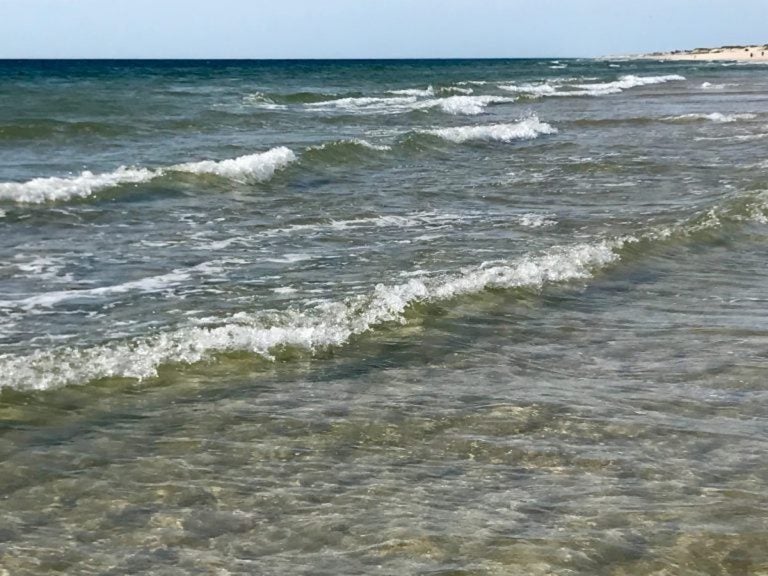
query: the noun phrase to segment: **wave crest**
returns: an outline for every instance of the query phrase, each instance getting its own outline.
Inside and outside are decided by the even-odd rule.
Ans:
[[[89,171],[84,171],[80,175],[67,178],[59,177],[37,178],[21,183],[0,183],[0,200],[8,200],[21,203],[43,203],[49,201],[65,200],[77,197],[84,198],[96,192],[124,184],[146,182],[158,176],[159,172],[144,168],[135,168],[121,167],[113,172],[101,174],[95,174]]]
[[[235,314],[216,327],[191,326],[134,341],[111,343],[84,349],[66,348],[53,351],[39,351],[24,357],[0,356],[0,369],[6,376],[0,386],[23,390],[40,390],[109,377],[121,377],[143,379],[156,376],[159,365],[175,363],[195,363],[218,353],[233,351],[248,351],[271,359],[277,348],[290,347],[314,351],[341,345],[383,323],[405,321],[404,313],[414,304],[447,300],[489,289],[540,288],[548,283],[588,278],[595,270],[618,259],[613,243],[599,242],[556,248],[537,256],[526,256],[517,260],[485,263],[457,274],[436,276],[432,278],[413,278],[403,284],[377,285],[369,295],[350,298],[342,302],[324,303],[308,310],[256,315],[244,313]]]
[[[297,159],[293,151],[286,147],[277,147],[266,152],[248,155],[220,161],[207,160],[198,162],[179,164],[171,167],[170,170],[200,174],[209,174],[237,180],[264,181],[270,179],[276,171],[286,166]]]
[[[446,128],[427,130],[423,132],[456,143],[462,143],[473,140],[509,142],[516,140],[534,139],[541,135],[557,133],[557,129],[534,116],[512,124],[495,124]]]
[[[86,170],[77,176],[37,178],[24,182],[12,182],[0,183],[0,199],[27,204],[33,203],[38,204],[51,201],[60,201],[91,196],[95,193],[122,185],[148,182],[163,175],[168,171],[187,172],[197,174],[212,174],[227,178],[245,180],[263,181],[272,177],[274,173],[296,159],[295,153],[285,147],[277,147],[266,152],[220,161],[210,160],[180,164],[166,168],[149,169],[121,167],[112,172],[96,174]]]

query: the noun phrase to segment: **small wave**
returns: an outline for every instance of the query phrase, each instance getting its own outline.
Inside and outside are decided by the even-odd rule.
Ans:
[[[196,162],[180,164],[170,167],[168,170],[186,172],[197,174],[210,174],[236,180],[256,181],[260,182],[270,179],[276,171],[286,166],[297,159],[295,153],[286,147],[278,147],[262,153],[247,155],[236,158],[219,161],[208,160]]]
[[[79,197],[83,198],[91,195],[96,192],[124,184],[146,182],[158,176],[158,171],[142,168],[135,168],[121,167],[111,173],[95,174],[89,171],[84,171],[80,175],[67,178],[58,177],[36,178],[26,182],[18,183],[0,183],[0,200],[8,200],[21,203],[43,203],[49,201],[65,200]]]
[[[351,113],[368,113],[389,114],[406,112],[412,110],[414,105],[418,100],[417,96],[392,96],[388,97],[353,97],[341,98],[333,100],[306,104],[306,109],[321,111],[339,111]]]
[[[443,86],[437,90],[442,94],[451,94],[453,93],[465,95],[470,95],[474,93],[474,89],[473,88],[457,86]]]
[[[336,149],[359,148],[376,151],[388,151],[392,149],[392,147],[388,145],[381,145],[375,144],[363,139],[354,138],[352,139],[342,140],[324,143],[319,145],[307,147],[307,151],[319,151]]]
[[[344,97],[343,95],[311,92],[302,92],[282,94],[277,93],[267,94],[263,92],[257,92],[243,96],[243,101],[248,104],[270,109],[287,109],[288,105],[297,104],[304,104],[319,103],[336,100]],[[357,94],[351,94],[348,96],[354,96]]]
[[[430,134],[455,143],[462,143],[475,140],[509,142],[516,140],[534,139],[541,135],[557,133],[557,129],[546,123],[542,122],[535,116],[512,124],[496,124],[435,129],[422,131],[423,133]]]
[[[492,104],[509,103],[514,102],[515,98],[501,96],[483,95],[455,95],[425,99],[426,91],[422,91],[418,94],[414,91],[399,91],[405,95],[396,95],[385,97],[365,97],[345,98],[306,105],[306,109],[321,111],[339,111],[356,114],[396,114],[438,108],[447,113],[457,115],[474,115],[482,113],[486,107]]]
[[[554,96],[558,97],[579,96],[602,96],[620,93],[626,90],[637,87],[685,80],[685,77],[678,75],[671,75],[643,77],[632,75],[625,75],[615,81],[609,82],[567,84],[555,83],[525,84],[521,85],[509,84],[500,84],[499,88],[506,91],[525,94],[534,97]]]
[[[353,338],[368,332],[385,323],[407,323],[407,311],[417,304],[443,302],[493,289],[540,289],[550,284],[588,279],[624,258],[642,253],[646,243],[662,242],[710,233],[730,222],[751,222],[763,224],[767,221],[768,193],[763,191],[736,198],[670,225],[655,226],[635,236],[624,236],[555,247],[543,252],[529,254],[513,260],[486,262],[457,272],[434,274],[421,270],[399,275],[408,279],[400,283],[378,284],[368,294],[355,296],[336,302],[323,302],[300,309],[254,313],[238,313],[221,320],[214,319],[136,339],[113,342],[86,348],[66,347],[38,351],[22,356],[8,354],[0,355],[1,387],[19,390],[43,390],[70,384],[80,384],[107,377],[143,379],[154,377],[162,365],[198,362],[224,352],[251,352],[270,359],[284,347],[316,351],[344,345]]]
[[[88,197],[95,193],[122,185],[148,182],[164,175],[167,171],[185,172],[197,174],[211,174],[233,179],[262,181],[271,178],[275,172],[297,158],[289,148],[279,147],[263,153],[242,156],[238,158],[219,161],[211,160],[180,164],[166,168],[149,169],[121,167],[112,172],[100,174],[84,171],[79,176],[38,178],[25,182],[12,182],[0,183],[0,200],[7,200],[19,203],[40,203]]]
[[[554,248],[543,254],[526,256],[517,260],[482,264],[458,274],[430,277],[415,277],[404,283],[391,285],[378,284],[369,295],[348,298],[342,302],[323,303],[302,311],[291,310],[266,314],[235,314],[217,326],[191,326],[141,339],[106,344],[89,348],[65,348],[49,351],[39,351],[23,357],[0,355],[0,369],[5,376],[0,386],[23,390],[40,390],[107,377],[148,378],[156,376],[159,366],[172,363],[195,363],[217,353],[245,350],[271,359],[277,348],[291,347],[313,351],[343,345],[353,337],[367,332],[379,325],[391,322],[405,323],[404,313],[416,303],[443,301],[489,289],[540,288],[549,283],[589,278],[594,271],[619,259],[615,249],[620,243],[599,242]]]
[[[393,90],[389,91],[390,94],[404,96],[429,97],[434,96],[435,92],[434,88],[431,86],[429,86],[425,89],[409,89]]]
[[[668,75],[643,77],[632,75],[622,76],[618,81],[603,83],[581,84],[574,85],[578,89],[573,93],[563,93],[569,95],[575,95],[579,94],[597,96],[619,93],[632,88],[665,83],[673,81],[684,81],[685,77],[678,75]]]
[[[544,83],[540,84],[505,85],[500,85],[499,88],[511,92],[524,94],[535,97],[556,95],[557,91],[556,87],[550,84]]]
[[[418,108],[438,108],[447,113],[455,115],[475,115],[483,113],[486,107],[491,104],[509,103],[516,102],[515,98],[486,95],[478,96],[471,96],[459,95],[430,100],[419,103]]]
[[[741,120],[748,120],[756,118],[756,115],[748,113],[744,114],[724,114],[716,112],[714,113],[693,113],[676,116],[665,117],[663,120],[668,121],[688,121],[707,120],[718,123],[730,123],[737,122]]]

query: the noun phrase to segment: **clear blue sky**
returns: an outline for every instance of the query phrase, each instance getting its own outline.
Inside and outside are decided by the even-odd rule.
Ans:
[[[726,44],[768,43],[768,0],[0,0],[0,58],[339,58],[596,56]]]

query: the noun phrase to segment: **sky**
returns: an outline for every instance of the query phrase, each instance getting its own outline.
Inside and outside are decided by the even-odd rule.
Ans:
[[[592,57],[731,44],[768,43],[768,0],[0,0],[0,58],[455,58],[496,57]]]

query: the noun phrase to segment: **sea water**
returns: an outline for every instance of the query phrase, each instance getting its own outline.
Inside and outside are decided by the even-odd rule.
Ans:
[[[0,574],[306,574],[599,575],[768,573],[768,311],[766,255],[768,251],[768,68],[751,65],[584,60],[485,60],[481,61],[39,61],[0,61]]]

